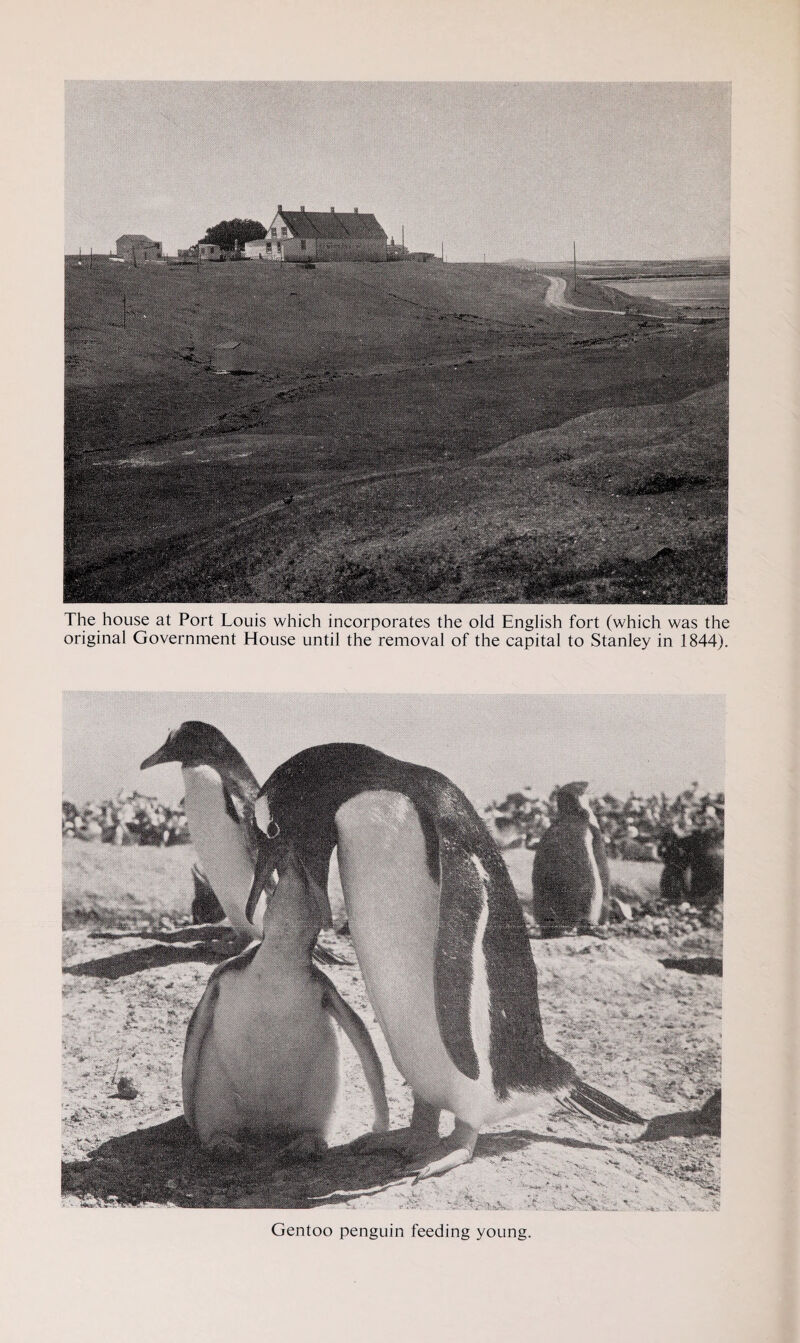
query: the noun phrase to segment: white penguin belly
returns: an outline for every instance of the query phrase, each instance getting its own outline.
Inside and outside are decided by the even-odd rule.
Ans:
[[[200,862],[216,896],[234,928],[240,933],[252,937],[261,937],[266,898],[261,899],[256,909],[252,925],[246,918],[245,911],[253,879],[254,865],[242,827],[228,814],[222,780],[213,768],[206,766],[193,766],[183,768],[186,814],[192,840]]]
[[[273,973],[274,963],[260,952],[244,968],[234,961],[225,966],[206,989],[209,1012],[199,1011],[197,1028],[204,1034],[183,1079],[187,1116],[204,1144],[222,1133],[234,1137],[278,1132],[312,1131],[325,1135],[334,1112],[341,1077],[337,1028],[322,1005],[322,985],[310,975]]]
[[[337,813],[338,860],[352,937],[370,999],[396,1065],[416,1096],[478,1128],[505,1112],[493,1092],[488,1055],[488,987],[481,943],[485,918],[481,921],[472,958],[472,1033],[480,1067],[478,1080],[469,1079],[453,1064],[442,1040],[436,1013],[434,982],[435,946],[438,926],[439,886],[429,873],[423,833],[416,810],[405,795],[387,791],[363,792],[343,805]]]
[[[594,852],[592,830],[587,828],[584,839],[593,885],[588,918],[589,923],[593,925],[599,924],[602,912],[603,900],[603,885]]]

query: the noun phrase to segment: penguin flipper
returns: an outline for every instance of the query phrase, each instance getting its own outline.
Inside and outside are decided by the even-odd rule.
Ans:
[[[382,1065],[366,1025],[352,1007],[343,999],[335,985],[325,974],[315,967],[313,972],[323,984],[323,1007],[339,1025],[350,1040],[358,1055],[369,1087],[375,1114],[373,1132],[385,1132],[389,1127],[389,1111]]]
[[[196,1132],[194,1096],[201,1055],[206,1038],[212,1024],[218,989],[217,979],[224,966],[218,966],[212,973],[201,998],[190,1019],[185,1040],[182,1067],[182,1093],[185,1118],[191,1130]]]
[[[243,969],[250,963],[260,946],[256,942],[238,955],[216,966],[210,976],[203,994],[190,1019],[185,1040],[182,1067],[182,1091],[185,1117],[191,1129],[196,1132],[194,1098],[197,1078],[203,1047],[212,1025],[221,976],[230,969]]]
[[[456,1067],[468,1078],[477,1080],[480,1068],[472,1033],[471,1008],[474,948],[486,907],[486,874],[479,859],[455,843],[448,843],[440,837],[440,884],[439,915],[435,951],[434,976],[436,1011],[445,1048]]]

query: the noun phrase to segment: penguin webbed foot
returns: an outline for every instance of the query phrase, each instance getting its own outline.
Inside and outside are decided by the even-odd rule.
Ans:
[[[472,1159],[479,1134],[478,1130],[460,1121],[456,1121],[453,1131],[449,1136],[439,1142],[431,1152],[428,1159],[419,1161],[408,1172],[414,1176],[414,1183],[446,1173],[460,1165],[469,1163]]]
[[[305,1131],[296,1135],[281,1151],[281,1159],[300,1160],[313,1160],[322,1158],[328,1150],[328,1142],[321,1133],[314,1131]]]

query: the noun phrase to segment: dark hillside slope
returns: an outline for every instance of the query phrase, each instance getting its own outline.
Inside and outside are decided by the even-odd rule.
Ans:
[[[211,599],[319,600],[464,599],[484,591],[467,534],[477,512],[482,541],[511,509],[499,547],[515,549],[513,490],[495,491],[503,471],[486,480],[484,454],[509,442],[603,410],[670,405],[723,382],[727,373],[727,323],[666,322],[655,316],[560,312],[544,306],[545,278],[503,267],[398,264],[317,266],[315,270],[253,262],[202,267],[67,268],[66,600]],[[701,519],[683,515],[690,472],[664,458],[658,490],[649,485],[649,514],[667,524],[676,550],[691,553]],[[705,498],[704,542],[717,548],[704,590],[718,594],[724,571],[724,489]],[[594,559],[611,574],[630,549],[619,507],[607,512],[605,538],[594,545]],[[433,480],[452,535],[465,535],[456,555],[429,538],[427,510]],[[580,493],[595,486],[574,477],[563,528],[585,528],[595,505]],[[220,377],[210,367],[215,342],[241,340],[242,373]],[[513,557],[492,582],[511,600],[531,585]],[[626,440],[632,451],[649,446],[650,421],[635,418]],[[720,443],[725,435],[724,395],[708,403]],[[258,576],[247,552],[249,537],[258,544]],[[685,458],[700,449],[691,432],[681,448]],[[611,443],[624,428],[613,417],[606,432]],[[383,537],[387,554],[378,562],[372,551]],[[123,289],[126,296],[126,327],[121,326]]]

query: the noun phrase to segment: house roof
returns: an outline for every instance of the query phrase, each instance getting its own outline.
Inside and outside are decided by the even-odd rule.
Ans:
[[[387,235],[373,214],[352,213],[281,210],[280,215],[295,237],[310,239],[317,238],[340,239],[366,239],[386,242]]]
[[[154,245],[154,240],[150,239],[147,235],[139,234],[126,234],[120,236],[117,240],[117,244],[127,242],[129,243]]]

